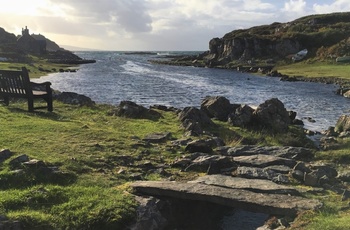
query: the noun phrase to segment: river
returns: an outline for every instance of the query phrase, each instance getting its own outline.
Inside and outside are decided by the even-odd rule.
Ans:
[[[199,107],[202,100],[205,96],[223,96],[229,99],[231,103],[240,104],[258,105],[271,98],[277,98],[283,102],[286,108],[297,112],[297,117],[305,122],[305,128],[315,131],[322,131],[335,124],[340,115],[349,113],[350,100],[335,94],[337,86],[318,83],[300,82],[283,82],[276,78],[260,76],[246,73],[242,73],[232,70],[161,65],[152,64],[147,60],[160,58],[160,55],[153,54],[128,54],[112,51],[100,52],[75,52],[79,56],[86,59],[95,59],[97,63],[81,65],[76,73],[52,73],[35,81],[52,81],[52,88],[62,91],[68,91],[86,95],[98,103],[107,103],[117,105],[123,100],[130,100],[145,106],[157,104],[182,108],[189,106]],[[316,122],[308,122],[307,117],[313,118]]]

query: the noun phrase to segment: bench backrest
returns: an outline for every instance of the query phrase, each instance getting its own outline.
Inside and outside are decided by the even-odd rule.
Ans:
[[[22,71],[6,70],[0,70],[0,94],[5,94],[9,96],[24,95],[30,96],[32,94],[32,90],[31,87],[28,73],[26,68],[22,68]]]

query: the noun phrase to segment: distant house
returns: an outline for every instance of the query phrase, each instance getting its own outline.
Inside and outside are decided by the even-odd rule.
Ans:
[[[21,49],[29,53],[38,54],[42,54],[46,53],[46,40],[39,39],[35,39],[34,37],[29,34],[29,30],[26,25],[25,29],[22,29],[22,36],[20,36],[17,40],[17,46]]]

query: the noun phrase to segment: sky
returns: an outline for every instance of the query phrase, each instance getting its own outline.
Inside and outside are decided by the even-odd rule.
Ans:
[[[249,28],[253,26],[268,24],[275,22],[287,22],[306,15],[350,11],[350,0],[217,0],[10,0],[0,0],[1,5],[0,12],[0,27],[13,34],[20,35],[23,27],[27,26],[30,33],[41,34],[63,47],[69,46],[97,50],[130,51],[207,51],[210,39],[217,37],[221,38],[227,33],[233,30]]]

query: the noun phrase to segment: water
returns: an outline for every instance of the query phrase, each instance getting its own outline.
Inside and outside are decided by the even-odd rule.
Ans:
[[[326,129],[330,126],[334,126],[340,115],[349,113],[350,100],[334,94],[338,86],[317,83],[295,82],[282,82],[277,78],[259,76],[228,70],[160,65],[150,64],[148,60],[161,57],[158,55],[127,55],[121,52],[77,52],[76,54],[85,59],[95,59],[97,63],[82,65],[76,73],[55,73],[41,78],[36,81],[51,81],[53,88],[62,91],[70,91],[85,95],[100,103],[118,104],[123,100],[130,100],[145,106],[157,104],[182,108],[189,106],[199,107],[202,100],[205,96],[223,96],[229,99],[231,103],[241,104],[258,105],[271,98],[277,98],[283,102],[288,110],[296,111],[298,119],[303,119],[306,128],[315,131],[321,131]],[[308,122],[304,117],[310,117],[314,119],[315,123]]]

